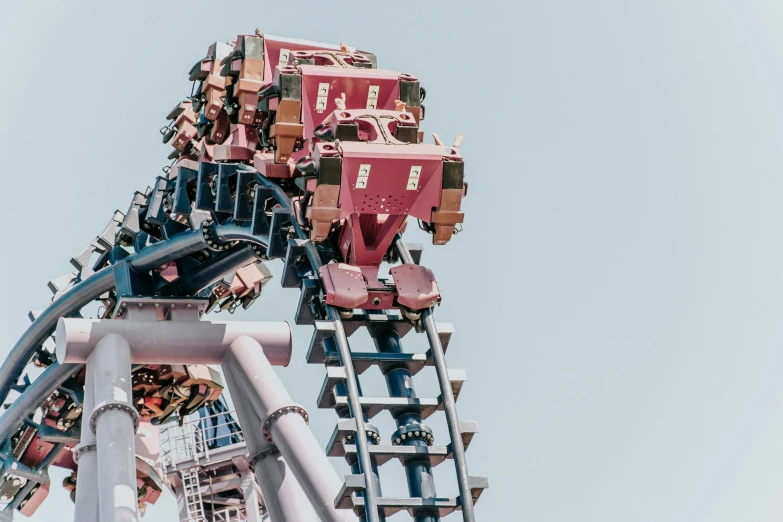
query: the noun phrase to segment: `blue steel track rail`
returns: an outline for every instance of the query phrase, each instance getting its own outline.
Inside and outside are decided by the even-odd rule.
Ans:
[[[170,238],[150,245],[98,271],[73,286],[52,302],[33,322],[18,340],[0,367],[0,397],[5,402],[11,390],[19,389],[17,384],[38,349],[55,330],[59,318],[75,316],[84,307],[115,288],[115,268],[125,262],[136,271],[148,271],[200,251],[209,251],[215,260],[215,272],[206,280],[200,280],[196,286],[184,286],[190,295],[196,294],[237,268],[236,264],[226,263],[225,271],[221,271],[220,259],[236,254],[236,248],[226,250],[209,244],[211,238],[220,245],[233,244],[255,244],[257,257],[263,257],[258,250],[266,252],[272,240],[271,235],[261,236],[252,234],[250,222],[239,222],[229,219],[209,227],[209,236],[200,228],[184,231]],[[81,370],[82,365],[60,364],[55,361],[27,386],[0,417],[0,448],[5,447],[7,442],[58,387]],[[348,391],[350,410],[357,424],[356,436],[360,471],[365,481],[364,499],[367,521],[372,522],[379,520],[375,506],[377,499],[377,477],[373,472],[367,437],[361,412],[360,395],[351,360],[351,352],[344,334],[336,339],[342,364],[348,371]],[[257,173],[255,182],[269,191],[279,207],[290,212],[292,235],[304,242],[312,276],[318,280],[318,268],[322,265],[321,254],[314,243],[310,242],[298,221],[296,207],[280,186]],[[450,435],[459,447],[454,456],[460,490],[460,503],[465,521],[474,521],[472,499],[453,398],[450,393],[444,397]],[[34,484],[27,484],[4,510],[6,514],[18,507],[21,499],[29,493]],[[58,443],[50,456],[42,461],[39,470],[45,472],[63,446]],[[442,387],[448,384],[441,348],[438,359],[439,375]],[[425,325],[428,337],[437,339],[430,311],[427,311]],[[410,255],[399,237],[395,243],[403,261],[411,262]],[[327,319],[342,324],[338,312],[326,304]]]

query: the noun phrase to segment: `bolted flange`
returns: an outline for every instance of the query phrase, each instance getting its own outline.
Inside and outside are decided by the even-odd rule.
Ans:
[[[307,424],[309,424],[309,415],[303,407],[298,405],[290,405],[281,407],[269,414],[263,424],[262,433],[267,442],[273,445],[275,444],[270,433],[271,424],[283,415],[291,413],[296,413],[302,416]]]
[[[432,446],[434,442],[434,436],[431,429],[425,425],[416,423],[401,426],[392,436],[392,444],[396,446],[404,444],[408,440],[421,440],[426,442],[428,446]]]
[[[268,456],[279,453],[279,451],[273,444],[272,446],[268,446],[256,452],[252,455],[248,457],[247,462],[248,467],[251,471],[255,472],[255,465],[262,459]]]
[[[81,443],[74,447],[72,451],[72,455],[74,462],[78,464],[80,457],[85,453],[89,451],[94,451],[98,448],[95,442],[89,443]]]
[[[96,425],[98,417],[103,413],[110,410],[116,410],[123,411],[129,414],[133,420],[134,426],[134,434],[138,430],[140,419],[138,413],[134,407],[127,403],[115,401],[108,401],[100,403],[96,406],[90,418],[89,422],[90,428],[93,434],[96,435]]]
[[[239,243],[239,241],[232,241],[222,242],[215,234],[215,224],[211,218],[206,220],[202,223],[201,228],[202,234],[210,250],[219,251],[227,250],[233,246]]]
[[[380,433],[377,427],[369,423],[365,423],[365,430],[369,441],[371,441],[375,445],[380,445],[381,440]],[[343,442],[345,444],[355,444],[355,433],[352,433],[344,437]]]

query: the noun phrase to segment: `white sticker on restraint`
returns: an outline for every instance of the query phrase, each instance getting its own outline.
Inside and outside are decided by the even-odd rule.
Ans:
[[[422,166],[411,166],[411,167],[407,184],[407,190],[417,190],[419,182],[421,170],[422,170]]]
[[[317,112],[321,113],[325,111],[327,104],[329,88],[329,83],[319,83],[317,102],[315,108]]]
[[[282,66],[288,64],[289,59],[290,51],[289,49],[281,48],[279,58],[279,64]]]
[[[361,164],[359,170],[357,180],[355,187],[357,189],[365,189],[367,186],[370,170],[371,164]]]
[[[377,109],[377,104],[379,93],[379,86],[375,85],[370,85],[368,92],[368,96],[366,109]]]

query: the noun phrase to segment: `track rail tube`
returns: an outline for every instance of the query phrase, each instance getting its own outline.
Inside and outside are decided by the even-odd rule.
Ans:
[[[65,381],[80,370],[82,366],[77,364],[59,364],[55,362],[44,371],[11,405],[0,417],[0,440],[6,440],[12,436],[15,431],[21,427],[25,419],[33,412]]]
[[[249,228],[235,223],[225,223],[215,227],[215,234],[219,242],[238,241],[248,243],[252,243],[266,248],[268,244],[268,237],[259,236],[255,236],[250,233]]]
[[[457,412],[443,350],[431,310],[427,309],[422,312],[422,321],[428,338],[440,385],[449,432],[451,439],[458,482],[462,512],[464,522],[474,522],[475,518],[472,494],[470,486],[464,447],[460,430]]]
[[[464,447],[462,440],[453,392],[449,378],[444,352],[437,331],[431,309],[424,309],[422,313],[421,320],[428,339],[440,386],[449,433],[451,439],[460,495],[460,501],[464,522],[475,522],[475,518],[472,494],[470,486]],[[413,264],[413,260],[402,238],[398,235],[394,241],[401,260],[405,263]]]
[[[13,385],[19,378],[36,350],[54,330],[59,318],[70,316],[114,286],[113,265],[103,269],[71,288],[49,306],[28,328],[14,346],[0,367],[0,402],[5,401]],[[146,270],[160,266],[166,262],[207,248],[207,244],[200,230],[179,234],[167,241],[154,244],[123,260],[138,270]]]
[[[325,304],[328,319],[334,322],[335,326],[334,339],[337,346],[340,361],[346,372],[346,382],[351,413],[356,422],[356,441],[360,467],[365,480],[365,510],[367,522],[380,522],[379,513],[377,507],[377,499],[378,483],[377,478],[372,469],[372,461],[369,450],[369,442],[367,438],[358,385],[358,379],[353,365],[349,343],[339,314],[332,305]],[[306,244],[306,251],[315,276],[317,277],[321,262],[315,244],[309,240]]]

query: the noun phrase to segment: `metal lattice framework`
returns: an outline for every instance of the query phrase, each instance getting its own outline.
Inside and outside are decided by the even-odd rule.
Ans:
[[[216,42],[191,70],[192,94],[169,114],[162,141],[172,144],[171,163],[146,191],[135,193],[127,212],[117,211],[103,231],[70,261],[76,271],[48,283],[55,296],[49,308],[31,315],[32,322],[0,367],[0,399],[18,393],[0,418],[2,465],[0,520],[11,520],[15,511],[30,516],[48,495],[50,465],[73,470],[63,485],[72,492],[78,521],[136,520],[167,486],[178,496],[181,521],[274,520],[363,520],[377,522],[405,510],[418,522],[431,522],[459,509],[465,521],[475,521],[473,505],[488,481],[468,475],[465,451],[477,429],[475,422],[458,421],[455,402],[465,379],[464,371],[446,368],[445,354],[454,328],[434,321],[433,311],[441,299],[434,273],[420,264],[422,249],[401,239],[410,217],[441,246],[460,230],[465,184],[459,134],[452,145],[423,143],[424,90],[413,75],[377,68],[376,55],[348,47],[274,37],[256,32],[226,43]],[[282,260],[282,286],[300,291],[294,322],[314,327],[306,362],[325,366],[326,376],[316,406],[335,409],[339,419],[324,453],[307,427],[307,407],[293,402],[271,367],[291,360],[291,332],[287,324],[204,320],[209,311],[251,307],[271,277],[265,262]],[[378,467],[397,459],[406,470],[410,497],[390,499],[382,494]],[[455,498],[438,497],[431,467],[453,461],[460,493]],[[377,366],[386,380],[389,397],[364,397],[358,375]],[[417,397],[412,378],[425,366],[434,366],[440,391],[438,398]],[[430,348],[423,354],[404,351],[402,337],[425,334]],[[367,352],[351,346],[350,336],[362,327],[367,330],[375,346]],[[384,435],[370,421],[384,411],[396,421],[396,432]],[[434,433],[424,421],[442,409],[449,433]],[[326,456],[346,458],[353,473],[340,480]],[[220,394],[227,385],[237,411],[229,411]],[[82,310],[99,303],[97,319],[82,319]],[[31,381],[29,365],[45,370]],[[389,277],[381,276],[381,265],[390,266]]]

